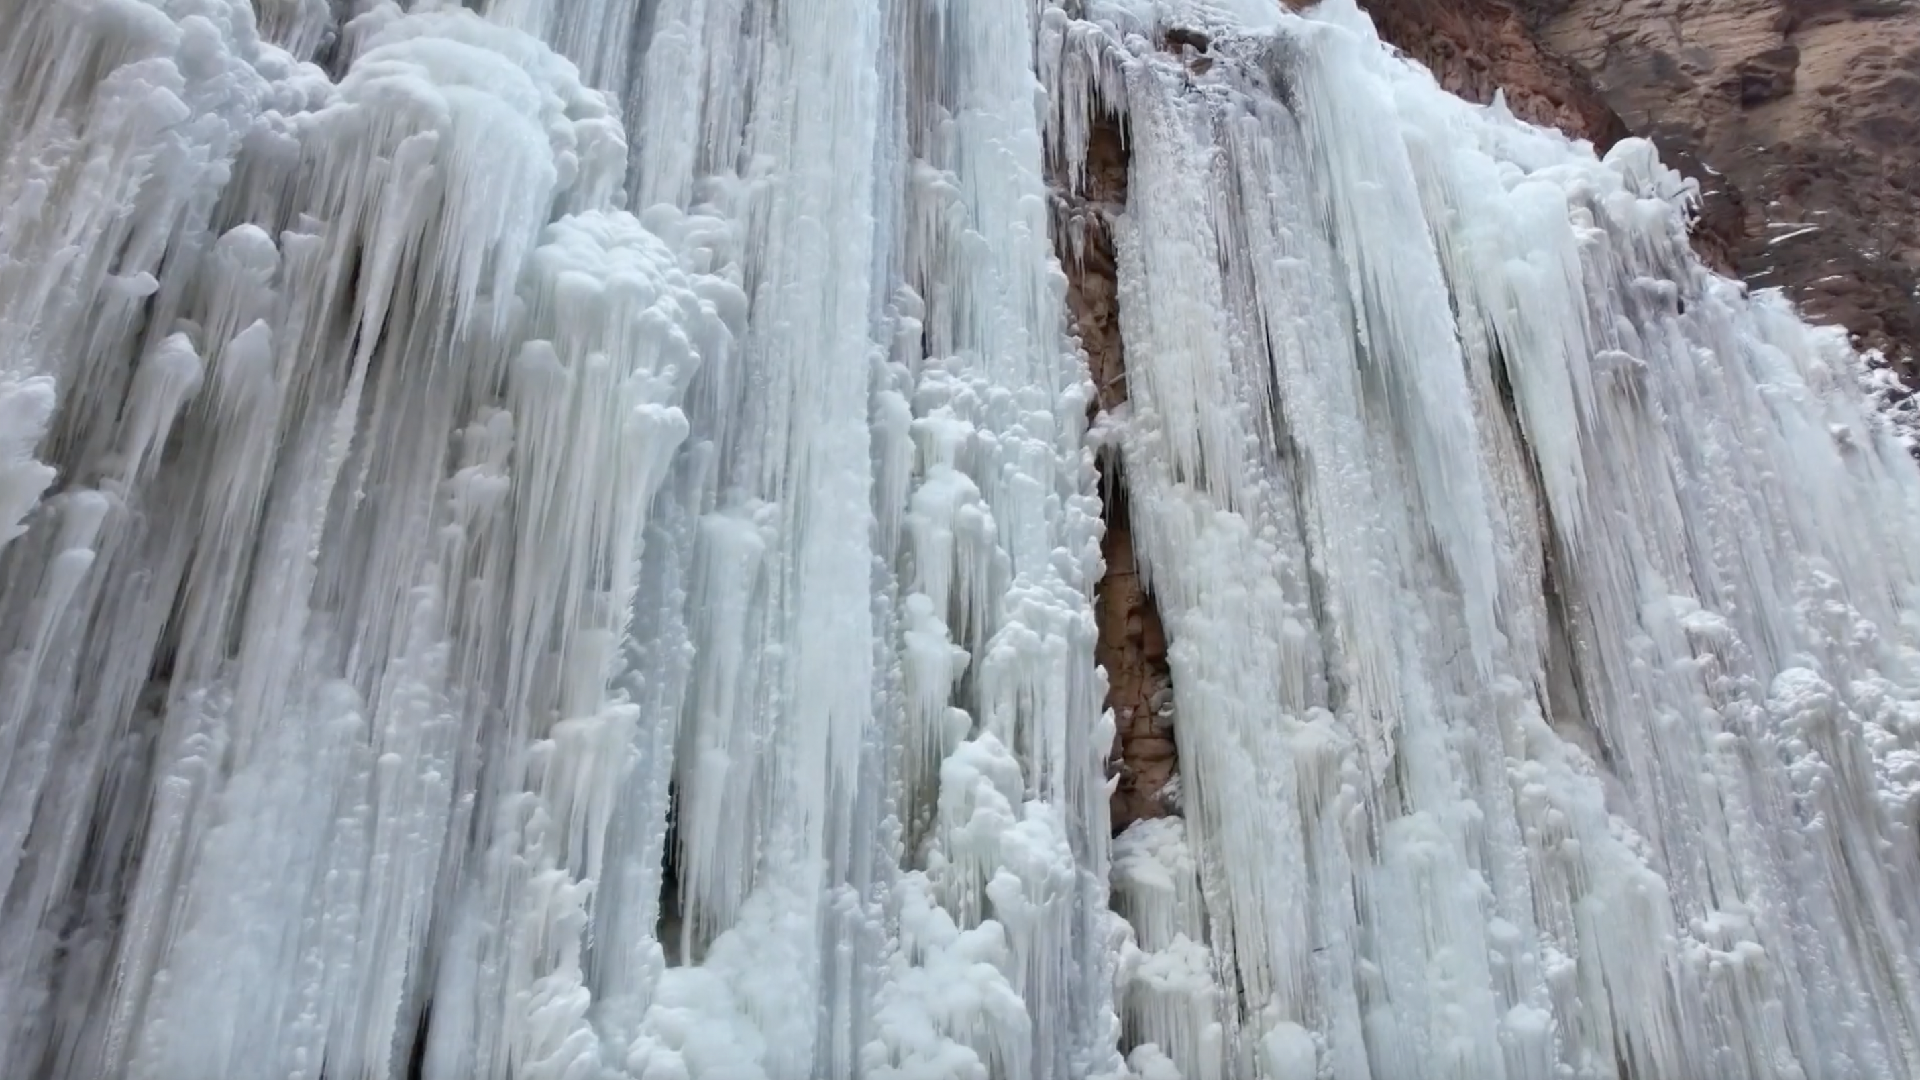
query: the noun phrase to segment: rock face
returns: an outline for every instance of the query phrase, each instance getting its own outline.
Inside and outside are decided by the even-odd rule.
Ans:
[[[1165,632],[1154,601],[1138,572],[1126,502],[1113,458],[1102,458],[1106,529],[1101,548],[1106,569],[1097,590],[1096,611],[1099,627],[1095,658],[1109,679],[1106,706],[1115,716],[1115,739],[1111,757],[1115,784],[1110,803],[1112,829],[1117,834],[1135,821],[1166,816],[1175,808],[1169,785],[1177,771],[1177,752],[1171,724],[1171,681]],[[1123,131],[1111,117],[1100,116],[1090,119],[1084,198],[1058,208],[1064,217],[1055,235],[1078,238],[1061,252],[1068,279],[1068,307],[1097,388],[1094,415],[1121,407],[1128,398],[1124,350],[1120,335],[1112,220],[1126,206],[1129,164]]]
[[[1382,36],[1432,68],[1448,89],[1483,102],[1502,86],[1515,113],[1591,140],[1602,150],[1626,132],[1652,138],[1667,160],[1700,181],[1706,201],[1696,240],[1704,257],[1757,287],[1780,286],[1814,319],[1840,323],[1895,360],[1920,357],[1920,0],[1378,0],[1368,5]]]
[[[1540,0],[1531,13],[1547,44],[1586,68],[1629,126],[1711,165],[1744,192],[1747,211],[1736,257],[1743,276],[1756,286],[1783,285],[1811,316],[1845,324],[1870,345],[1900,357],[1920,353],[1920,100],[1920,4],[1903,0]]]
[[[1505,0],[1379,0],[1365,5],[1383,38],[1433,71],[1444,87],[1473,101],[1488,102],[1497,89],[1504,89],[1509,107],[1522,118],[1544,125],[1553,125],[1604,148],[1630,133],[1624,123],[1598,92],[1584,71],[1543,48],[1522,13]]]

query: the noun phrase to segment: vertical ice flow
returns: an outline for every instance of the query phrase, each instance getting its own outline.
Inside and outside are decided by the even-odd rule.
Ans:
[[[1858,387],[1873,382],[1844,338],[1702,269],[1685,247],[1686,186],[1638,140],[1593,150],[1451,97],[1383,48],[1350,0],[1295,14],[1259,0],[484,0],[0,0],[0,606],[0,1062],[54,1080],[300,1077],[1012,1080],[1902,1078],[1920,1075],[1920,650],[1920,474]],[[1113,739],[1090,599],[1101,576],[1101,460],[1168,632],[1185,814],[1110,833],[1106,763]],[[1090,272],[1057,204],[1082,195],[1095,123],[1125,131],[1129,197],[1110,213],[1127,403],[1103,414],[1067,315],[1069,274]]]

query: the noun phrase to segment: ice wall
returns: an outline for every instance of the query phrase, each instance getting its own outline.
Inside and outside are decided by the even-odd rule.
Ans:
[[[1608,156],[1458,101],[1385,52],[1347,0],[1298,16],[1263,2],[740,0],[0,0],[0,720],[0,1059],[9,1077],[839,1080],[1894,1077],[1920,1076],[1918,874],[1920,477],[1866,399],[1845,340],[1701,270],[1685,249],[1683,187],[1637,142]],[[1110,842],[1104,676],[1093,662],[1103,462],[1129,499],[1137,554],[1167,625],[1187,818],[1141,822]],[[1127,131],[1128,203],[1111,208],[1128,403],[1102,411],[1065,314],[1073,200],[1096,118]]]
[[[1596,162],[1585,147],[1439,93],[1429,76],[1386,55],[1355,8],[1333,1],[1298,19],[1245,5],[1109,5],[1044,23],[1061,150],[1071,156],[1082,117],[1117,114],[1130,139],[1129,201],[1114,221],[1130,401],[1102,428],[1119,446],[1137,552],[1167,621],[1188,821],[1170,868],[1196,861],[1209,960],[1157,930],[1132,994],[1155,992],[1178,955],[1193,995],[1216,994],[1221,1031],[1170,1031],[1157,1050],[1187,1077],[1908,1077],[1920,1070],[1915,1044],[1914,474],[1891,428],[1854,397],[1860,362],[1837,331],[1810,331],[1779,302],[1704,273],[1684,244],[1688,190],[1635,140]]]

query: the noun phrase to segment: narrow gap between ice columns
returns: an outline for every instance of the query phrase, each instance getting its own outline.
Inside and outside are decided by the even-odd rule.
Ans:
[[[1177,754],[1172,733],[1171,688],[1165,633],[1154,599],[1139,576],[1118,452],[1105,450],[1099,455],[1105,527],[1102,549],[1105,570],[1096,590],[1099,631],[1096,659],[1109,678],[1105,706],[1115,714],[1116,732],[1113,753],[1119,768],[1111,798],[1112,829],[1116,836],[1136,821],[1174,814],[1177,791]],[[1094,439],[1124,419],[1128,394],[1123,343],[1119,335],[1115,253],[1108,218],[1126,204],[1128,163],[1124,132],[1119,118],[1100,114],[1090,120],[1082,191],[1072,192],[1062,183],[1064,219],[1057,224],[1059,254],[1068,272],[1070,316],[1087,356],[1097,395],[1091,409]]]
[[[1118,272],[1111,220],[1125,208],[1130,163],[1123,118],[1096,105],[1084,111],[1085,142],[1050,156],[1049,182],[1055,192],[1054,242],[1067,277],[1070,322],[1087,356],[1096,396],[1088,408],[1101,476],[1104,572],[1096,589],[1097,661],[1109,680],[1105,706],[1116,723],[1109,786],[1115,843],[1109,895],[1115,911],[1127,920],[1134,940],[1121,942],[1116,982],[1122,1019],[1121,1046],[1135,1075],[1150,1078],[1184,1075],[1178,1066],[1202,1031],[1215,1027],[1213,995],[1187,993],[1180,973],[1208,962],[1207,937],[1198,877],[1179,812],[1177,751],[1172,728],[1172,689],[1165,628],[1137,563],[1115,433],[1126,420],[1128,393],[1124,347],[1118,323]],[[1074,123],[1056,126],[1054,140],[1073,140]]]

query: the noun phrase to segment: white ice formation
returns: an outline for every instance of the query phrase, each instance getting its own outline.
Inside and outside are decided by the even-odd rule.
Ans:
[[[1382,46],[1350,0],[1295,15],[1269,0],[289,0],[0,0],[0,1072],[11,1080],[1912,1080],[1920,1061],[1920,472],[1868,400],[1846,339],[1700,268],[1685,240],[1686,186],[1633,139],[1607,154],[1453,98]],[[1101,576],[1101,462],[1127,493],[1139,558],[1168,629],[1185,813],[1109,837],[1107,761],[1113,737],[1090,600]],[[1129,402],[1102,414],[1066,309],[1088,213],[1111,216]],[[1093,126],[1121,125],[1130,157],[1124,208],[1081,199]]]

